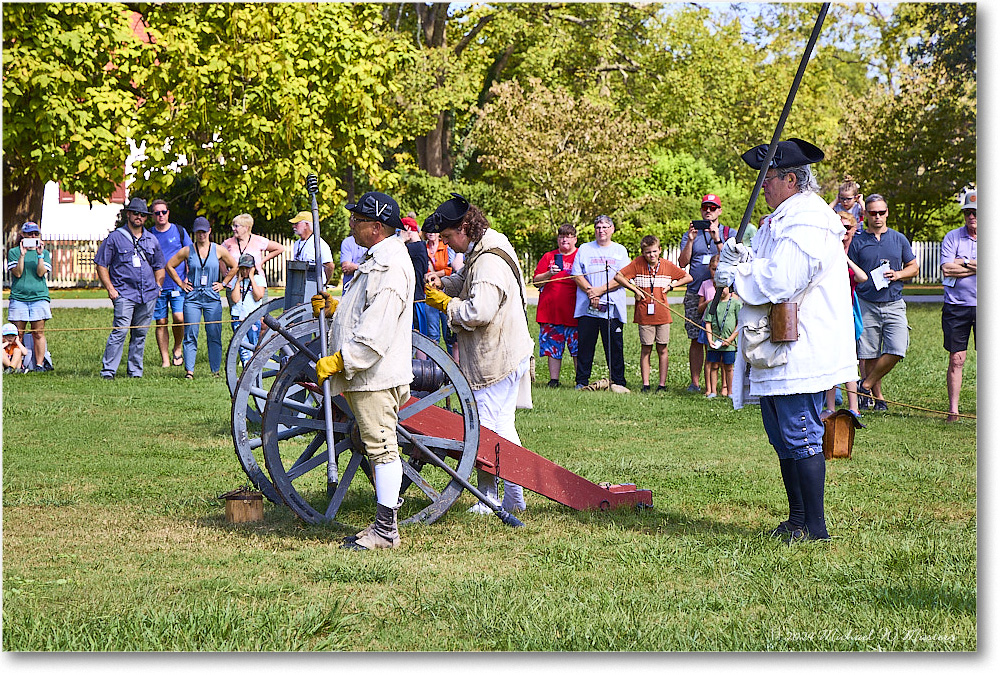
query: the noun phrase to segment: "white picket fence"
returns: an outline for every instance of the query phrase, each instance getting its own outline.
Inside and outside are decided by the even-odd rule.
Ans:
[[[94,287],[99,285],[93,259],[102,240],[77,240],[63,237],[46,235],[46,246],[52,254],[53,268],[49,282],[51,288]],[[920,266],[920,272],[912,283],[923,284],[940,284],[942,279],[940,268],[940,242],[913,242],[912,248]],[[285,252],[265,264],[265,272],[269,287],[285,287],[285,261],[290,258],[294,239],[290,237],[271,237],[285,248]],[[525,252],[521,261],[525,275],[531,277],[536,262]],[[665,258],[676,262],[680,252],[679,245],[669,245],[664,252]],[[3,286],[9,288],[9,273],[4,264],[3,275]]]

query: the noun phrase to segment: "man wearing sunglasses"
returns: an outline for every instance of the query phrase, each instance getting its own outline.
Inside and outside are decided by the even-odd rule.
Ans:
[[[183,306],[185,294],[170,277],[165,276],[161,292],[155,306],[153,315],[156,325],[155,333],[163,367],[183,365],[182,347],[184,332]],[[157,240],[164,255],[165,260],[169,260],[177,251],[186,246],[190,247],[193,243],[186,230],[170,222],[168,204],[162,199],[154,199],[150,206],[153,217],[153,226],[148,229]],[[168,333],[168,314],[173,316],[173,352],[170,351],[170,337]],[[175,268],[182,280],[186,280],[186,262]]]
[[[909,335],[905,303],[902,298],[904,282],[918,274],[919,266],[910,244],[903,234],[887,227],[888,207],[885,198],[878,194],[871,194],[865,200],[867,228],[856,234],[848,250],[848,257],[866,272],[869,278],[857,286],[856,292],[861,310],[863,329],[858,348],[858,357],[862,362],[864,376],[859,386],[859,408],[886,411],[888,407],[882,395],[881,381],[905,355],[908,347]]]

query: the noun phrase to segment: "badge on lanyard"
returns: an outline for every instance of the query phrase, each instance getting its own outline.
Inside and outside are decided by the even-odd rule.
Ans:
[[[208,284],[208,276],[204,274],[200,276],[200,285],[203,286],[207,286]]]
[[[655,308],[653,299],[651,297],[648,302],[647,309],[647,315],[654,315],[655,313]]]
[[[702,256],[702,264],[708,266],[711,262],[713,255],[709,253]]]
[[[134,251],[132,259],[132,266],[136,268],[141,267],[141,259],[138,253]]]

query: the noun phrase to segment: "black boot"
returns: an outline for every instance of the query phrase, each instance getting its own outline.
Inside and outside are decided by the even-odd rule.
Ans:
[[[818,540],[826,540],[830,538],[826,526],[824,512],[825,458],[822,452],[803,459],[795,460],[795,467],[798,475],[805,516],[801,537],[793,535],[793,539]]]
[[[798,475],[794,459],[779,459],[782,478],[786,492],[789,506],[789,518],[781,523],[769,534],[773,537],[779,537],[786,536],[797,530],[801,530],[805,524],[805,513]]]

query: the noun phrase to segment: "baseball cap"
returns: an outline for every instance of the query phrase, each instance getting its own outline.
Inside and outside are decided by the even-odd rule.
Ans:
[[[243,253],[239,258],[238,263],[238,267],[245,268],[251,268],[256,266],[256,262],[254,256],[248,253]]]
[[[397,229],[402,229],[403,225],[400,218],[398,205],[394,199],[384,193],[371,191],[364,194],[354,203],[347,204],[345,208],[349,211],[370,220],[374,220]]]
[[[709,203],[713,204],[721,209],[721,199],[717,195],[713,194],[705,194],[702,199],[702,205]]]
[[[23,224],[21,228],[21,233],[39,233],[40,229],[36,222],[28,221]]]
[[[977,190],[971,190],[964,193],[962,197],[962,201],[961,210],[970,210],[977,209]]]
[[[442,229],[455,228],[460,226],[470,206],[468,200],[458,193],[452,192],[452,198],[443,203],[431,214],[424,220],[422,231],[430,233],[439,233]]]
[[[305,221],[312,222],[312,213],[309,211],[299,211],[289,222],[292,224],[297,224],[298,222]]]
[[[403,229],[416,232],[419,231],[419,226],[417,222],[414,218],[408,216],[402,218],[401,222],[403,226]]]
[[[779,142],[769,167],[777,169],[801,166],[821,161],[825,156],[822,150],[809,142],[796,138],[793,138]],[[762,144],[752,148],[741,155],[741,157],[747,165],[754,169],[761,169],[769,148],[769,144]]]
[[[19,333],[15,325],[11,323],[5,323],[2,327],[2,336],[16,335]]]
[[[209,221],[204,216],[200,216],[194,219],[192,227],[192,232],[206,232],[210,231],[211,227]]]

